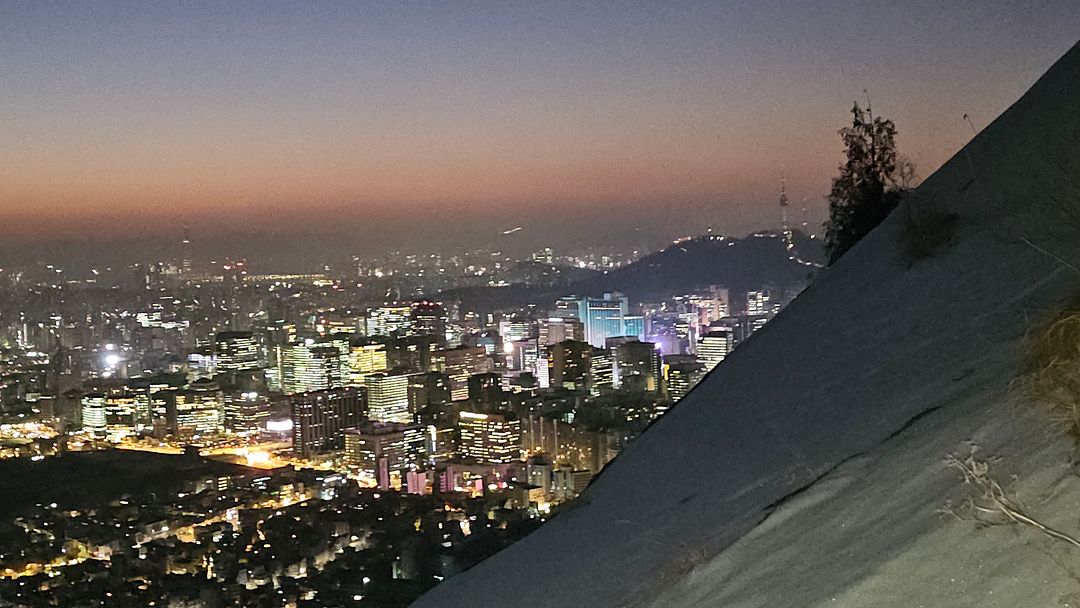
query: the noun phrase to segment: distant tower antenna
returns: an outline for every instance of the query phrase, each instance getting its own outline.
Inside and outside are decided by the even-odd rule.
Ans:
[[[779,205],[781,209],[781,228],[783,233],[787,235],[790,229],[789,223],[788,212],[789,200],[786,191],[786,178],[782,177],[781,180],[781,190],[779,200]]]
[[[808,236],[810,235],[808,228],[808,212],[807,197],[803,197],[802,202],[802,222],[801,224],[803,233]]]
[[[187,224],[184,224],[181,244],[182,248],[182,256],[181,269],[184,274],[190,274],[192,265],[191,256],[191,241],[189,228]]]

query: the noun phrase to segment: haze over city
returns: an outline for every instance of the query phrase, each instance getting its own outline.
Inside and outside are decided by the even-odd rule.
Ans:
[[[1080,388],[1080,0],[731,0],[491,2],[0,0],[0,608],[578,608],[855,608],[1076,606],[1078,601]]]
[[[2,250],[8,257],[167,255],[187,223],[205,255],[299,252],[318,239],[322,255],[368,253],[415,242],[431,248],[465,248],[477,240],[511,249],[623,238],[654,245],[711,226],[731,235],[777,224],[775,200],[782,174],[797,210],[805,198],[811,226],[821,226],[828,186],[843,153],[835,131],[849,120],[851,101],[871,98],[874,110],[896,121],[900,148],[926,177],[1020,95],[1074,40],[1080,9],[1074,1],[1061,0],[988,6],[982,2],[768,2],[563,3],[499,6],[481,2],[444,4],[296,3],[147,5],[135,2],[63,3],[3,3],[0,10],[0,221],[6,228]],[[517,226],[525,229],[498,241],[499,232]]]

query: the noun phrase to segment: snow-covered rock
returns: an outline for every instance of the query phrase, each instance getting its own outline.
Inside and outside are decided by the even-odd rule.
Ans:
[[[1080,604],[1080,550],[1016,525],[981,527],[940,513],[945,504],[961,502],[971,491],[943,459],[972,449],[995,462],[993,472],[1034,516],[1060,529],[1080,534],[1080,477],[1072,470],[1073,441],[1010,383],[1019,373],[1018,343],[1030,326],[1080,291],[1080,48],[1073,48],[1026,94],[916,190],[910,199],[781,313],[607,467],[574,508],[505,551],[437,587],[413,605],[420,607],[664,607],[927,606],[1030,607]],[[933,257],[912,262],[900,244],[908,219],[935,212],[958,214],[954,243]]]

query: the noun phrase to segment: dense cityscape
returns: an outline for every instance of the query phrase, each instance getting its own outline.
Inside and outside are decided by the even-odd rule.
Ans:
[[[1080,466],[1080,118],[1080,2],[791,1],[495,2],[0,0],[0,608],[855,608],[1080,606]]]
[[[0,270],[0,389],[3,400],[0,448],[12,480],[47,476],[57,482],[13,496],[0,535],[0,601],[11,606],[321,606],[404,605],[420,593],[527,534],[571,503],[612,458],[806,286],[804,281],[739,290],[715,284],[639,302],[616,290],[592,295],[559,291],[643,262],[639,250],[560,255],[546,248],[522,260],[488,250],[453,256],[394,254],[312,274],[274,274],[249,259],[200,260],[197,242],[185,229],[170,261],[77,271],[48,264]],[[555,297],[485,309],[467,304],[469,289],[505,291],[524,286]],[[746,237],[770,242],[786,264],[814,266],[797,258],[782,196],[783,230]],[[736,240],[711,233],[671,245],[682,252],[694,242],[723,247]]]

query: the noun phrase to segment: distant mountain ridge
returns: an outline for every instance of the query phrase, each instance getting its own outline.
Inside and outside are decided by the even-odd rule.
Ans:
[[[517,308],[532,304],[544,305],[548,301],[566,295],[600,295],[606,292],[619,291],[627,295],[633,302],[653,301],[677,294],[690,292],[712,285],[724,286],[736,292],[771,286],[778,287],[807,282],[825,258],[822,241],[795,230],[792,234],[793,252],[788,252],[782,233],[770,231],[757,232],[741,238],[717,235],[704,235],[677,242],[623,267],[556,287],[538,288],[520,284],[503,287],[470,287],[446,291],[434,296],[442,301],[460,301],[464,309],[484,311]]]
[[[755,289],[764,286],[780,286],[804,282],[815,272],[815,267],[794,260],[787,250],[782,234],[768,231],[737,238],[714,235],[705,235],[676,243],[622,268],[574,285],[575,293],[582,295],[596,295],[615,290],[621,291],[636,301],[651,301],[677,293],[689,292],[711,285],[720,285],[736,291]],[[794,230],[791,238],[800,258],[814,264],[824,263],[824,251],[821,241]]]

